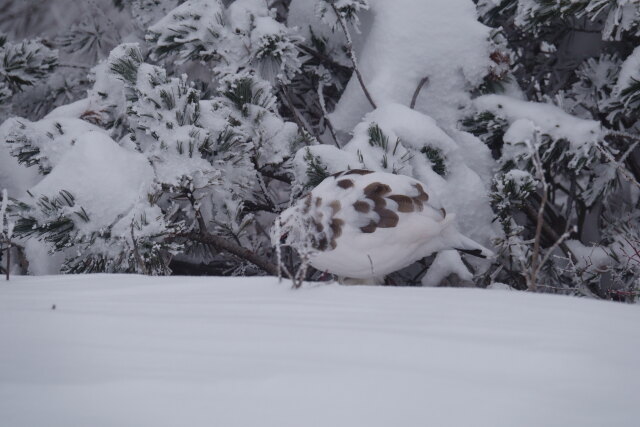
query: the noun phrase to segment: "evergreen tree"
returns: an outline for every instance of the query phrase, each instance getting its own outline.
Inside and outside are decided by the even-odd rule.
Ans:
[[[271,252],[264,230],[269,228],[269,218],[287,201],[278,194],[288,186],[286,165],[300,140],[297,126],[281,119],[273,85],[261,76],[272,79],[275,86],[287,81],[296,66],[295,37],[281,24],[275,21],[263,2],[237,2],[233,8],[206,1],[208,7],[215,8],[214,21],[198,20],[208,35],[213,21],[220,26],[221,39],[206,39],[198,54],[185,54],[194,44],[178,42],[168,47],[161,33],[177,29],[183,16],[199,16],[201,3],[185,2],[149,30],[153,59],[168,63],[178,57],[186,69],[208,60],[211,66],[205,80],[194,84],[174,66],[174,77],[164,66],[148,64],[149,56],[136,44],[123,44],[112,50],[108,59],[92,70],[93,87],[86,98],[58,108],[37,122],[14,117],[3,125],[3,135],[13,156],[23,165],[37,168],[43,177],[18,207],[16,233],[20,237],[38,237],[50,245],[51,250],[66,254],[62,272],[142,272],[150,274],[168,274],[172,260],[181,268],[190,263],[215,264],[227,272],[248,273],[257,271],[247,259],[229,258],[217,251],[222,248],[237,254],[245,249],[267,255]],[[93,188],[77,183],[74,174],[87,173],[85,165],[96,165],[92,150],[103,154],[104,179],[110,174],[125,174],[135,191],[125,191],[120,202],[105,206],[117,190],[107,183],[94,182]],[[225,52],[224,66],[217,63],[205,50]],[[233,50],[248,43],[255,47],[249,52]],[[123,170],[118,161],[138,169],[137,173]],[[73,163],[84,163],[80,169]]]
[[[495,179],[493,196],[496,213],[505,233],[505,239],[500,242],[504,256],[498,277],[516,287],[542,286],[553,291],[571,290],[582,293],[594,293],[602,297],[624,298],[637,292],[639,269],[636,249],[638,245],[637,197],[640,175],[638,151],[638,65],[636,47],[639,41],[640,7],[636,2],[616,1],[580,1],[562,2],[505,0],[500,2],[480,1],[478,5],[482,20],[496,28],[496,36],[503,41],[503,56],[510,58],[512,72],[507,73],[493,89],[514,93],[515,84],[527,102],[500,95],[481,96],[475,102],[477,113],[465,120],[464,125],[491,146],[500,166],[500,171]],[[537,283],[526,282],[531,272],[539,269]]]

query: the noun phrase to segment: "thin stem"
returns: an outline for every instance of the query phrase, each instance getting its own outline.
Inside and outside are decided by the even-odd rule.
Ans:
[[[354,68],[354,71],[358,80],[367,99],[373,108],[376,109],[377,107],[370,94],[366,87],[358,66],[356,56],[353,47],[351,36],[344,18],[339,11],[335,5],[336,4],[331,3],[331,6],[338,19],[338,21],[345,35],[346,39],[346,44],[347,52]]]
[[[302,134],[306,131],[310,136],[314,136],[314,135],[310,128],[298,111],[295,107],[289,95],[287,90],[282,86],[281,91],[283,96],[283,100],[284,100],[287,106],[292,113],[294,120],[298,126],[300,133]]]
[[[11,252],[11,240],[8,240],[8,244],[6,254],[7,252],[6,267],[6,280],[9,281],[10,279],[10,272]]]
[[[614,156],[607,150],[599,144],[596,144],[597,149],[615,166],[624,177],[628,181],[633,184],[640,189],[640,184],[631,173],[622,166],[620,162],[616,160]],[[635,149],[635,143],[634,146]]]
[[[531,265],[528,280],[528,290],[535,291],[537,286],[537,274],[539,270],[538,260],[540,251],[540,246],[542,230],[544,219],[544,212],[548,197],[548,185],[544,173],[543,165],[536,147],[534,143],[530,143],[530,148],[532,152],[532,160],[536,169],[538,177],[542,184],[542,196],[541,201],[537,215],[537,220],[536,227],[533,250],[531,260]]]
[[[134,257],[140,268],[143,274],[148,275],[149,273],[146,267],[138,249],[138,247],[134,234],[134,225],[132,220],[131,224],[131,228],[130,229],[133,248]]]
[[[410,109],[414,109],[420,92],[424,85],[428,83],[429,82],[429,78],[430,77],[426,76],[425,77],[421,79],[418,85],[415,90],[410,104]]]
[[[319,98],[319,102],[324,119],[336,146],[339,148],[341,148],[336,135],[335,131],[331,122],[328,117],[328,113],[326,109],[326,106],[324,98],[323,89],[323,83],[321,79],[318,84],[317,94]]]

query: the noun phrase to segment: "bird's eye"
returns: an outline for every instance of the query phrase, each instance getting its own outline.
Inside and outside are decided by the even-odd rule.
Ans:
[[[288,236],[289,234],[290,233],[286,232],[282,234],[281,235],[280,240],[280,244],[285,244]]]

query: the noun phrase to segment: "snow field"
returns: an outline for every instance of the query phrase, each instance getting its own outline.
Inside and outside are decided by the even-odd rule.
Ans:
[[[0,426],[257,426],[638,426],[640,319],[639,307],[583,299],[495,290],[311,285],[295,292],[273,278],[162,278],[120,275],[17,277],[0,286]]]

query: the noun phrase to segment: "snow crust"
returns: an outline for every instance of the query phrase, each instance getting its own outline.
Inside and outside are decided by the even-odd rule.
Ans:
[[[498,427],[637,426],[640,373],[637,357],[640,347],[640,310],[635,306],[566,297],[496,290],[310,285],[296,292],[272,278],[157,278],[120,275],[21,277],[0,284],[0,411],[3,425],[14,427],[122,426],[333,427],[423,426]]]

